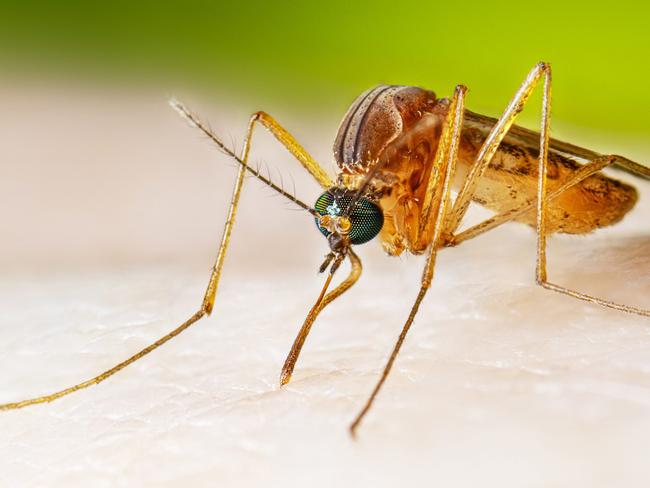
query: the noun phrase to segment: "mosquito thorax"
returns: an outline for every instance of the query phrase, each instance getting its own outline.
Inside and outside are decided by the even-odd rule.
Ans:
[[[362,197],[357,200],[353,208],[348,211],[348,207],[354,199],[355,193],[347,189],[334,187],[327,190],[317,199],[314,208],[319,215],[315,220],[316,224],[323,235],[327,237],[331,247],[333,244],[337,247],[348,241],[353,245],[362,244],[371,240],[380,232],[384,222],[383,210],[373,201]]]

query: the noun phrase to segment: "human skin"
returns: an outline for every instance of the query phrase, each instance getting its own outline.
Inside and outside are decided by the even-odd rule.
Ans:
[[[534,286],[535,234],[524,225],[507,225],[439,255],[434,282],[389,380],[354,442],[346,428],[373,385],[417,291],[422,258],[388,258],[374,241],[357,248],[366,267],[358,285],[319,316],[288,388],[278,388],[280,368],[296,332],[323,282],[315,273],[328,247],[309,216],[293,211],[252,180],[247,186],[213,316],[103,384],[48,405],[0,414],[0,481],[9,485],[144,484],[272,484],[327,486],[340,482],[389,486],[436,481],[445,486],[639,486],[647,484],[646,456],[650,442],[650,323],[645,319],[602,309]],[[10,401],[64,387],[112,366],[180,323],[199,306],[223,223],[235,168],[166,108],[163,98],[136,93],[61,92],[14,85],[0,91],[0,102],[12,116],[0,119],[3,242],[0,311],[2,401]],[[635,181],[641,197],[637,206],[620,224],[585,237],[558,236],[550,241],[549,275],[556,282],[647,309],[650,285],[649,184]],[[340,114],[310,124],[304,114],[284,122],[328,168],[331,142]],[[311,202],[320,192],[269,139],[261,138],[256,157],[294,176],[300,197]],[[249,109],[209,103],[203,115],[226,137],[243,133]],[[634,148],[636,160],[650,160],[650,149]]]

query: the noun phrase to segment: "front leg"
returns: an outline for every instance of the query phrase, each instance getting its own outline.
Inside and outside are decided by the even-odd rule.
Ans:
[[[464,109],[464,96],[467,89],[463,86],[458,86],[451,104],[440,144],[437,150],[435,161],[439,163],[439,174],[443,176],[437,181],[438,185],[428,187],[435,212],[431,212],[427,217],[429,221],[424,224],[434,226],[433,237],[429,247],[427,259],[421,280],[421,286],[400,334],[380,377],[367,401],[350,426],[350,433],[354,437],[361,422],[372,406],[374,401],[388,376],[417,313],[420,305],[426,294],[433,278],[437,251],[442,245],[442,231],[447,223],[451,181],[454,172]]]

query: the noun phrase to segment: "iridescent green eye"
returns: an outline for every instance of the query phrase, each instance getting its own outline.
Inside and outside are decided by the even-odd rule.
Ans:
[[[384,222],[383,212],[379,206],[370,200],[361,197],[356,203],[349,216],[351,226],[348,236],[352,244],[362,244],[371,240],[380,232]],[[354,196],[354,193],[342,189],[334,188],[325,192],[318,198],[314,207],[317,213],[321,215],[328,215],[332,217],[339,217],[345,213]],[[329,230],[320,226],[316,217],[316,224],[321,232],[327,237],[332,233]]]

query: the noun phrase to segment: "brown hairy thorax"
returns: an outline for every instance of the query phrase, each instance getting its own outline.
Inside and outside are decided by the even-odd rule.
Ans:
[[[333,148],[336,162],[341,170],[338,183],[350,189],[357,189],[367,172],[377,164],[379,169],[368,190],[369,195],[377,200],[384,213],[385,223],[380,235],[383,247],[390,255],[399,255],[405,250],[415,254],[423,253],[431,241],[433,226],[428,226],[422,235],[418,235],[423,201],[429,175],[434,176],[437,168],[432,168],[444,120],[450,103],[448,99],[438,99],[433,92],[417,87],[381,85],[362,94],[351,106],[341,123]],[[633,187],[598,172],[563,193],[548,205],[547,228],[549,233],[557,232],[583,234],[617,222],[634,206],[638,195]],[[472,200],[496,212],[502,212],[536,200],[539,149],[527,146],[507,134],[480,181]],[[460,188],[488,133],[484,127],[474,123],[471,117],[466,117],[461,136],[454,187]],[[575,160],[551,151],[548,160],[548,192],[553,191],[580,167]],[[535,226],[535,212],[518,216],[517,221]]]

